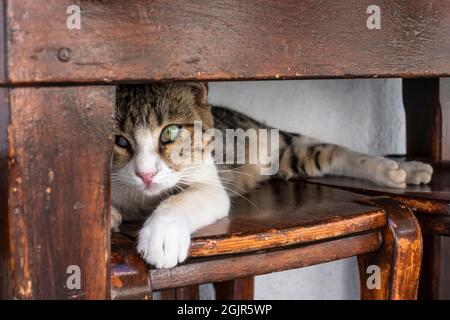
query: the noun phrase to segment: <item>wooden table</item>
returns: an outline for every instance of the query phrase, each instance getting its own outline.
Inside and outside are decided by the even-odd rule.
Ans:
[[[110,162],[116,84],[168,80],[236,80],[402,77],[407,120],[408,155],[441,160],[450,159],[450,105],[448,80],[439,77],[450,77],[450,1],[383,1],[379,3],[382,20],[380,30],[367,30],[367,8],[374,2],[369,0],[321,1],[258,1],[246,2],[234,0],[202,1],[158,1],[132,0],[128,1],[50,0],[44,4],[31,0],[0,0],[0,285],[2,296],[20,298],[108,298],[110,294],[110,238],[109,234]],[[66,291],[67,267],[77,265],[88,278],[81,291]],[[442,263],[448,241],[433,236],[430,264]],[[81,29],[67,29],[67,7],[74,4],[81,6]]]

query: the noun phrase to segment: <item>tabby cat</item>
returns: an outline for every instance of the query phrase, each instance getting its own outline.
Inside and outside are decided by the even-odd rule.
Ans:
[[[270,129],[269,127],[231,109],[210,106],[207,102],[207,85],[203,83],[169,83],[162,84],[118,86],[117,91],[117,101],[115,117],[115,143],[112,163],[112,193],[111,226],[116,232],[122,220],[146,220],[139,233],[137,250],[147,262],[159,268],[169,268],[186,259],[190,242],[190,234],[196,230],[226,216],[230,207],[230,197],[246,192],[272,176],[260,174],[267,163],[228,164],[216,163],[217,152],[211,148],[212,139],[194,147],[191,152],[202,152],[202,161],[174,161],[171,155],[182,143],[189,142],[194,130],[194,122],[201,121],[203,133],[212,127],[225,133],[226,129]],[[324,143],[302,135],[279,131],[276,147],[270,157],[280,165],[276,175],[285,179],[299,177],[314,177],[330,174],[366,179],[382,186],[405,189],[406,184],[416,184],[428,183],[431,179],[433,168],[427,164],[416,162],[398,163],[389,159],[361,154],[336,145]]]

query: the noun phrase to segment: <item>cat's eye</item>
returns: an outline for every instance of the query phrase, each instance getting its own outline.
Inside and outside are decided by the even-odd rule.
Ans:
[[[115,144],[119,146],[120,147],[128,149],[131,147],[130,142],[124,137],[120,135],[116,135],[115,138]]]
[[[169,125],[162,130],[160,138],[162,143],[169,143],[175,141],[178,137],[180,133],[180,127],[177,125]]]

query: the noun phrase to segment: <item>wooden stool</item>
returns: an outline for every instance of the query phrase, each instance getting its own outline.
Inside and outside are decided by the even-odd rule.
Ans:
[[[143,298],[150,299],[153,291],[180,288],[176,290],[163,292],[163,298],[185,299],[198,297],[197,284],[214,282],[218,298],[252,299],[252,281],[246,277],[318,264],[358,255],[361,284],[361,297],[367,299],[415,299],[417,293],[422,247],[420,228],[413,214],[394,200],[387,198],[366,199],[353,193],[301,182],[288,182],[275,180],[250,193],[248,200],[240,199],[234,203],[229,217],[196,232],[192,240],[188,262],[171,269],[148,269],[135,252],[134,238],[138,225],[123,225],[122,234],[113,235],[112,243],[111,282],[113,299]],[[369,289],[367,285],[367,267],[372,265],[379,266],[381,288]],[[247,283],[247,288],[237,287]]]
[[[74,1],[49,1],[45,6],[34,0],[0,0],[0,298],[31,299],[110,299],[110,165],[116,84],[157,81],[167,81],[336,78],[367,78],[378,77],[435,78],[404,80],[404,95],[408,112],[408,155],[439,159],[449,159],[448,122],[435,121],[442,115],[448,120],[448,108],[440,109],[440,105],[439,77],[450,77],[449,2],[382,2],[382,29],[367,29],[369,1],[344,0],[318,7],[315,1],[297,1],[293,0],[260,2],[210,1],[76,1],[80,6],[80,29],[68,28],[66,13]],[[130,271],[129,279],[123,274],[113,277],[113,297],[127,296],[118,287],[130,287],[138,297],[149,291],[147,273]],[[114,255],[114,262],[122,256],[126,265],[145,268],[133,254],[131,243],[129,251],[124,243]],[[311,252],[332,242],[309,243],[315,238],[298,243],[289,243],[283,248]],[[73,267],[81,271],[81,288],[68,288],[67,282]],[[289,267],[318,263],[324,259],[305,254]],[[163,286],[157,276],[170,271],[151,271],[154,290],[176,286],[180,283]],[[212,263],[213,258],[195,258],[175,270]],[[364,254],[341,245],[341,256]],[[377,203],[375,207],[385,210],[394,222],[397,209],[392,212]],[[353,237],[360,240],[375,237],[374,232]],[[361,245],[361,251],[372,251],[378,246]],[[217,281],[226,277],[205,277],[200,281]],[[435,267],[443,255],[434,255]],[[306,228],[300,219],[293,226]],[[240,258],[222,254],[225,260]],[[351,237],[335,240],[347,243]],[[280,255],[283,250],[264,254]],[[247,274],[243,268],[236,276]],[[228,288],[240,288],[236,282]],[[257,257],[259,253],[253,252],[249,256]],[[409,117],[418,114],[412,122]]]

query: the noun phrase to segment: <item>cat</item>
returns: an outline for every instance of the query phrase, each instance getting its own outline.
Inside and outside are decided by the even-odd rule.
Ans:
[[[190,140],[194,132],[194,123],[201,121],[203,133],[213,128],[225,133],[226,129],[273,129],[268,126],[234,110],[209,105],[207,101],[208,88],[206,83],[165,83],[141,85],[122,85],[117,88],[111,182],[112,188],[111,226],[113,231],[117,231],[122,220],[146,220],[138,234],[137,249],[146,262],[158,268],[170,268],[184,261],[187,257],[192,232],[228,215],[230,207],[230,197],[247,192],[273,176],[261,174],[261,170],[268,167],[268,163],[217,163],[218,152],[212,147],[212,139],[203,141],[195,146]],[[303,135],[280,131],[269,158],[278,162],[278,172],[274,175],[285,179],[300,177],[315,177],[330,174],[365,179],[382,186],[394,188],[405,188],[407,184],[425,184],[430,182],[433,170],[430,165],[419,162],[396,162],[390,159],[362,154],[337,145],[324,143]],[[185,143],[194,146],[190,152],[201,152],[202,159],[194,164],[190,156],[182,161],[174,161],[172,156]],[[224,153],[230,152],[226,147]],[[247,141],[242,139],[238,144]]]

